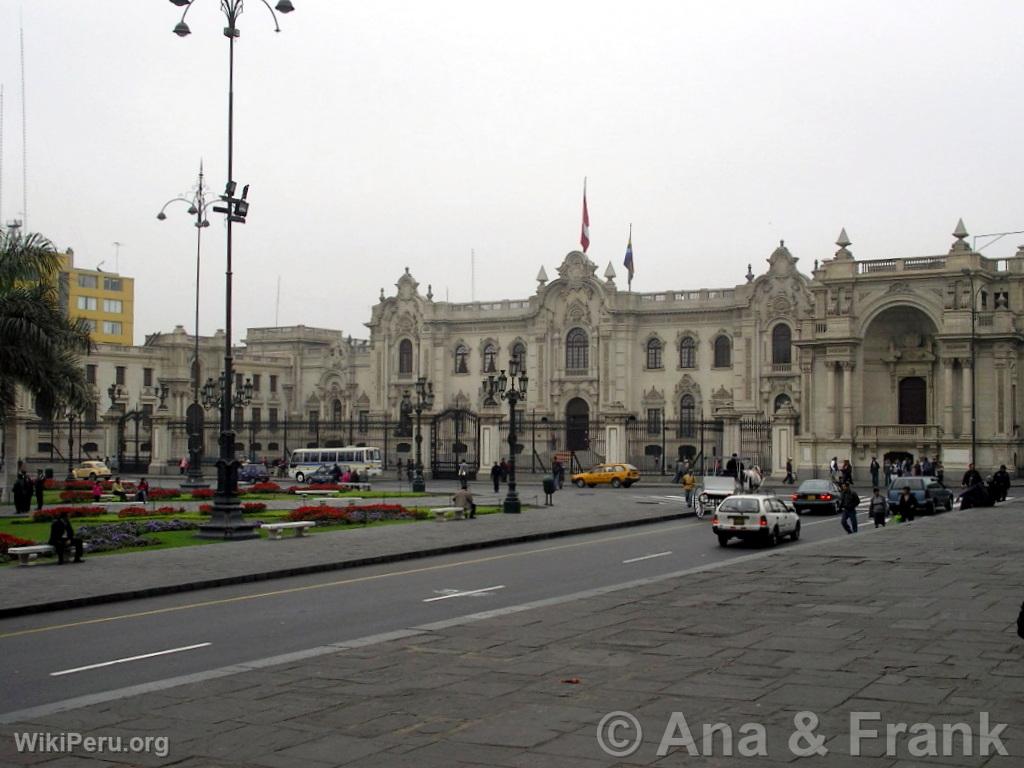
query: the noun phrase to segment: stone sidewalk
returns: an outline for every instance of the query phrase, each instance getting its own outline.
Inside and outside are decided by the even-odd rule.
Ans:
[[[297,538],[287,531],[281,540],[260,539],[86,558],[85,564],[58,566],[52,558],[28,567],[8,566],[0,570],[0,618],[31,613],[284,577],[498,546],[675,519],[692,514],[680,503],[641,503],[646,495],[623,496],[607,489],[579,490],[568,488],[555,494],[555,507],[542,506],[543,499],[524,494],[523,501],[542,505],[526,507],[520,515],[490,514],[471,520],[442,522],[424,521],[409,524],[327,531]],[[446,497],[392,500],[412,506],[435,506],[450,503]],[[501,503],[493,494],[477,493],[478,505]],[[672,489],[651,490],[656,495]],[[258,513],[247,517],[258,520]]]
[[[746,766],[791,764],[820,737],[820,750],[800,765],[833,767],[1024,766],[1024,646],[1013,626],[1024,591],[1024,564],[1018,543],[1024,538],[1024,505],[1017,502],[997,509],[958,512],[817,543],[798,542],[722,564],[530,607],[418,627],[396,636],[311,650],[309,657],[241,665],[196,680],[5,725],[0,730],[0,761],[3,765],[241,767],[281,768],[498,766],[540,768],[601,768],[613,766]],[[15,731],[76,732],[97,736],[167,736],[170,754],[45,755],[17,753],[11,736]],[[616,711],[628,713],[644,730],[635,750],[616,758],[600,748],[598,725]],[[929,723],[939,729],[935,756],[914,756],[904,735],[895,740],[893,754],[886,754],[885,723]],[[882,737],[861,739],[861,756],[851,754],[851,712],[879,713],[862,727],[881,729]],[[969,723],[975,735],[968,756],[958,736],[945,757],[941,727]],[[703,744],[701,727],[721,722],[733,729],[733,755],[727,757],[720,734],[714,744]],[[1000,756],[979,741],[985,717],[1009,756]],[[637,731],[623,726],[609,735],[627,752]],[[659,745],[674,713],[676,745],[659,755]],[[790,741],[800,712],[811,735]],[[760,731],[748,722],[763,726],[766,756],[742,756],[760,748]],[[696,742],[687,752],[680,715]]]

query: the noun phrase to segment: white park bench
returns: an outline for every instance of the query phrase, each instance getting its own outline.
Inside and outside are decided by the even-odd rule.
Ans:
[[[294,522],[270,523],[266,523],[262,525],[263,529],[271,532],[271,538],[279,540],[282,538],[282,532],[287,529],[294,529],[296,537],[303,537],[306,529],[316,526],[314,521],[296,521]]]
[[[335,494],[336,491],[328,489],[313,489],[309,490],[299,490],[295,491],[295,495],[304,497],[317,496],[326,496]]]
[[[56,555],[55,547],[49,544],[38,544],[18,547],[12,547],[8,549],[8,555],[17,555],[19,560],[19,566],[27,566],[33,558],[42,555]],[[74,547],[69,545],[66,550],[66,554],[74,552]],[[83,543],[83,552],[88,551],[88,542]]]
[[[434,507],[429,510],[433,513],[435,521],[445,521],[450,514],[452,519],[457,520],[463,519],[464,508],[460,506],[450,506],[448,507]]]
[[[344,490],[355,490],[367,492],[371,491],[371,484],[367,482],[344,482],[338,485]]]

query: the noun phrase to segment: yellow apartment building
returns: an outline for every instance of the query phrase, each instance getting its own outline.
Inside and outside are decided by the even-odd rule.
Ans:
[[[91,326],[92,337],[95,342],[127,346],[133,345],[134,319],[134,279],[117,273],[93,269],[76,268],[74,264],[74,252],[70,248],[62,255],[62,268],[60,278],[61,295],[69,316],[86,320]]]

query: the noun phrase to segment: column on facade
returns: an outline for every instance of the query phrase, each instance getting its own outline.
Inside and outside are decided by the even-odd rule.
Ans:
[[[840,364],[843,372],[843,431],[842,436],[847,439],[853,438],[853,409],[852,386],[853,361],[844,361]]]
[[[836,434],[836,398],[835,363],[827,360],[825,364],[826,374],[826,412],[827,434],[833,438]]]
[[[962,375],[961,380],[962,389],[961,406],[962,417],[961,424],[961,437],[965,436],[969,438],[974,434],[972,428],[973,413],[972,408],[972,372],[970,359],[962,359],[961,364]],[[974,456],[970,460],[975,461]]]
[[[955,362],[955,358],[942,358],[943,378],[943,427],[944,433],[947,437],[953,435],[954,401],[953,376],[953,371]]]
[[[800,409],[802,428],[805,433],[814,434],[816,425],[812,417],[813,411],[813,363],[811,359],[806,359],[801,362],[802,383],[801,388]],[[807,358],[811,358],[811,352],[805,350],[802,354]]]

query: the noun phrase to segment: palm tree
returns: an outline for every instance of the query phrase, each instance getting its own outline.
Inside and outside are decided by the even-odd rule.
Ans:
[[[61,263],[59,255],[51,242],[38,234],[23,235],[16,228],[0,232],[0,423],[4,428],[4,462],[0,499],[10,492],[11,467],[16,458],[16,435],[14,429],[7,429],[15,410],[17,387],[24,387],[51,411],[60,405],[80,414],[94,401],[92,387],[87,382],[79,357],[93,348],[88,325],[80,319],[71,320],[61,306],[59,280]]]

